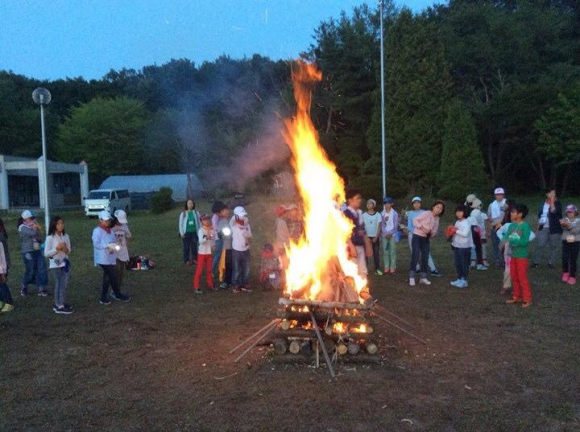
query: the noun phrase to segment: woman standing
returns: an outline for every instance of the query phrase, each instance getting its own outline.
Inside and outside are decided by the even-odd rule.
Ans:
[[[179,219],[179,232],[183,242],[183,261],[188,266],[197,264],[198,238],[198,231],[201,227],[199,212],[195,210],[196,205],[194,199],[190,199],[186,202],[184,211],[181,212]]]
[[[63,219],[58,216],[54,216],[50,222],[48,236],[46,239],[44,253],[45,257],[49,258],[49,268],[54,278],[55,286],[55,298],[53,310],[56,314],[70,314],[73,312],[71,307],[65,303],[65,298],[68,281],[70,265],[68,258],[71,248],[69,236],[65,232],[65,224]]]
[[[420,264],[420,278],[419,283],[431,286],[431,282],[427,279],[428,259],[430,252],[430,239],[437,234],[440,217],[444,215],[445,206],[442,201],[436,201],[432,206],[430,211],[426,211],[420,214],[413,219],[413,224],[414,228],[412,240],[412,256],[409,274],[409,286],[416,286],[417,263]]]
[[[18,230],[21,246],[22,255],[25,267],[25,273],[22,280],[21,291],[21,296],[26,297],[28,294],[28,285],[35,281],[38,288],[38,296],[46,297],[48,294],[46,288],[48,280],[45,259],[41,252],[42,234],[42,229],[36,220],[36,218],[29,209],[21,213],[21,222],[19,225]]]

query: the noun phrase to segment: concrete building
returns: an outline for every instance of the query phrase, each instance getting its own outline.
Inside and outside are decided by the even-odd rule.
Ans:
[[[13,208],[45,208],[43,193],[38,193],[44,189],[44,181],[43,158],[34,159],[10,156],[0,154],[0,210],[5,210]],[[83,198],[87,196],[89,191],[89,171],[88,166],[84,161],[77,165],[51,161],[47,161],[49,200],[52,208],[72,206],[79,206],[83,204]]]

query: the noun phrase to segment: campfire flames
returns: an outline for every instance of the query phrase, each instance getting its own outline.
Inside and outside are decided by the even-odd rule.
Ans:
[[[367,284],[367,280],[359,275],[356,263],[349,259],[347,244],[352,231],[352,224],[337,208],[337,202],[344,202],[344,182],[336,171],[336,167],[327,157],[318,140],[318,135],[309,115],[312,86],[322,78],[321,72],[313,65],[298,61],[293,72],[294,95],[297,103],[297,112],[294,118],[286,120],[284,136],[291,150],[296,181],[304,209],[305,236],[299,242],[291,244],[287,251],[289,266],[286,273],[287,284],[286,293],[290,298],[301,298],[319,301],[338,301],[355,302],[362,301],[360,295]]]

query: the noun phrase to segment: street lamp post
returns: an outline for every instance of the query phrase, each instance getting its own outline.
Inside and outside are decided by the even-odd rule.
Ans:
[[[44,179],[43,183],[44,187],[42,192],[44,196],[45,227],[46,230],[48,230],[50,219],[50,205],[49,200],[48,177],[48,169],[46,145],[45,118],[44,120],[44,105],[48,105],[51,100],[51,94],[46,88],[39,87],[33,91],[32,96],[34,102],[40,105],[41,121],[42,148],[43,162],[43,171]]]
[[[384,1],[380,0],[380,57],[380,68],[381,90],[381,138],[382,160],[382,182],[383,196],[386,196],[386,147],[385,124],[385,87],[384,64],[384,33],[383,29],[384,9]]]

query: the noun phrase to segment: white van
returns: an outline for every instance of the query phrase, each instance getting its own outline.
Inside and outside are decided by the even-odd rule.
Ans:
[[[117,210],[123,210],[128,213],[131,209],[131,201],[129,191],[125,189],[99,189],[90,191],[88,196],[84,199],[85,209],[85,215],[89,217],[92,216],[97,216],[100,211],[104,210],[108,211],[112,214]]]

